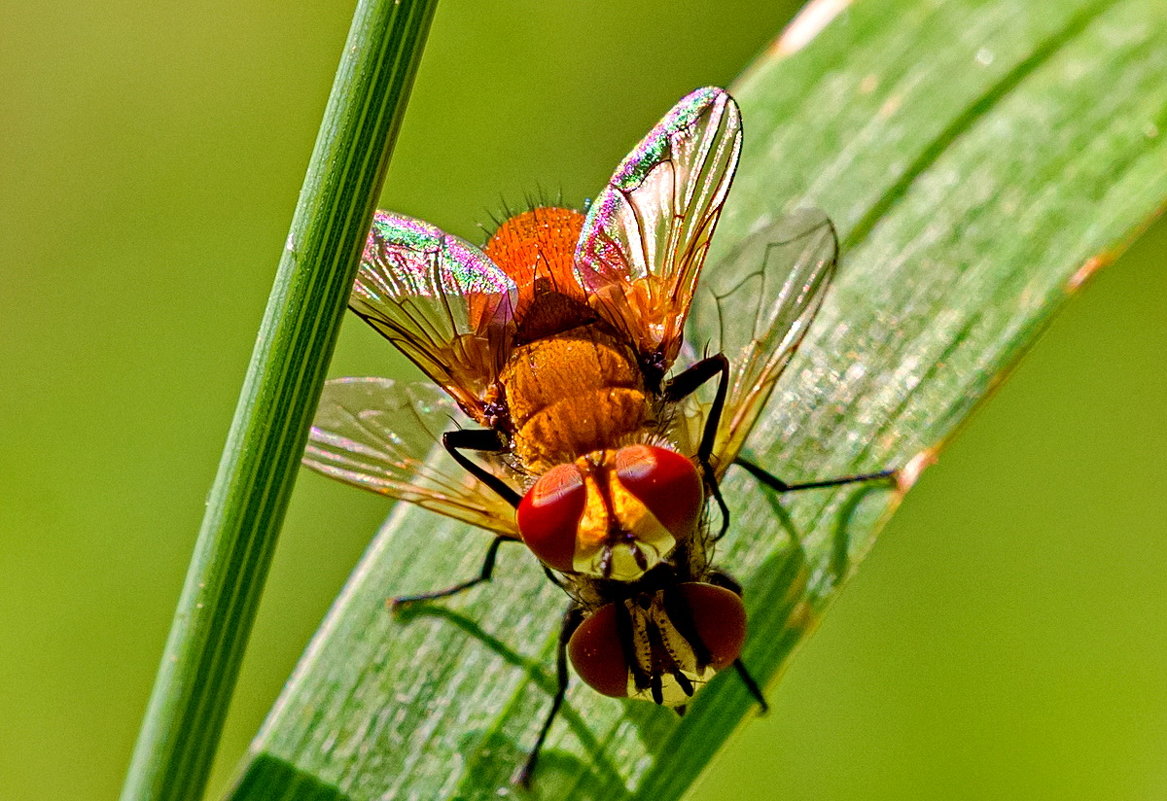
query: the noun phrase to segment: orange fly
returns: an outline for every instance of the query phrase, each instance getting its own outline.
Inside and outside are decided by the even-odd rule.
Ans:
[[[780,493],[885,477],[888,472],[788,485],[737,454],[819,307],[835,268],[837,245],[832,223],[819,212],[802,210],[748,238],[720,268],[709,291],[698,293],[698,278],[737,165],[741,144],[740,112],[724,90],[704,87],[683,98],[625,159],[586,214],[567,208],[539,206],[504,221],[481,249],[425,222],[389,212],[376,213],[350,303],[351,309],[410,358],[434,383],[403,384],[380,378],[339,379],[327,383],[304,460],[309,468],[489,529],[495,532],[479,576],[436,592],[396,599],[400,603],[445,597],[490,579],[500,544],[523,541],[571,600],[558,641],[558,693],[519,779],[526,783],[568,686],[568,661],[586,683],[605,695],[640,698],[681,709],[717,671],[733,665],[761,705],[765,699],[739,659],[747,628],[739,584],[711,565],[714,544],[728,530],[729,512],[718,488],[726,468],[735,462]],[[721,332],[721,351],[669,375],[684,346],[683,331],[690,312]],[[426,460],[439,438],[454,464]],[[478,427],[441,431],[464,412]],[[710,500],[719,508],[717,526],[708,524]],[[698,389],[710,385],[712,398],[699,402]]]

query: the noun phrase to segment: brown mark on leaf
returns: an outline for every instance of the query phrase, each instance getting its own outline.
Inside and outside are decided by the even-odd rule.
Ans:
[[[1100,269],[1111,264],[1114,260],[1114,256],[1109,253],[1103,253],[1089,258],[1080,266],[1066,282],[1065,289],[1066,293],[1072,293],[1078,290]]]
[[[811,0],[795,17],[774,42],[770,46],[767,56],[772,59],[779,59],[797,52],[807,45],[837,16],[851,4],[851,0]]]
[[[924,470],[938,461],[939,447],[933,446],[921,450],[896,472],[895,477],[897,492],[902,495],[912,488]]]

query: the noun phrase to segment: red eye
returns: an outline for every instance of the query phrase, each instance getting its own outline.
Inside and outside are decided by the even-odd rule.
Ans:
[[[665,528],[678,540],[687,538],[696,528],[704,500],[701,482],[693,463],[681,454],[662,447],[646,445],[633,445],[621,449],[615,456],[616,474],[621,484],[641,501]]]
[[[677,589],[685,598],[697,634],[704,648],[708,650],[711,658],[710,666],[717,670],[721,670],[739,658],[746,634],[746,611],[740,598],[729,590],[707,583],[690,582],[679,585]]]
[[[616,604],[609,604],[602,607],[579,626],[568,643],[568,653],[571,661],[581,679],[599,693],[614,697],[628,696],[629,672],[616,624]]]
[[[553,468],[539,478],[522,499],[517,510],[517,522],[521,538],[540,560],[557,571],[572,571],[577,530],[586,500],[586,489],[582,475],[573,464],[564,464]]]

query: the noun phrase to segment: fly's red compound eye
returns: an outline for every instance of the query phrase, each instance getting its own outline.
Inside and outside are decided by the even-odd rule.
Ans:
[[[629,677],[629,667],[625,660],[624,651],[617,628],[616,618],[617,610],[615,604],[609,604],[602,607],[580,624],[568,643],[568,655],[577,673],[584,682],[601,694],[614,697],[624,697],[628,695]]]
[[[693,694],[695,685],[704,684],[717,672],[732,664],[739,658],[746,634],[746,611],[739,597],[729,590],[704,582],[686,582],[659,592],[647,606],[632,604],[628,608],[631,617],[622,633],[618,620],[621,602],[607,604],[585,619],[575,631],[568,644],[568,654],[577,673],[584,682],[602,694],[615,697],[635,696],[672,706],[684,703]],[[640,688],[632,686],[633,667],[628,659],[638,659],[640,672],[652,674],[653,681]]]
[[[708,652],[710,659],[709,666],[719,671],[738,659],[746,637],[746,611],[740,598],[729,590],[707,583],[690,582],[679,585],[676,590],[683,595],[697,635],[701,644]]]
[[[622,448],[615,456],[616,475],[623,486],[646,506],[653,515],[678,541],[686,538],[695,531],[702,508],[703,496],[701,481],[692,462],[678,452],[661,447],[641,444]]]
[[[572,571],[578,525],[585,506],[587,494],[583,478],[579,470],[572,464],[564,464],[553,468],[540,477],[522,499],[517,510],[517,524],[521,538],[540,560],[557,571]]]

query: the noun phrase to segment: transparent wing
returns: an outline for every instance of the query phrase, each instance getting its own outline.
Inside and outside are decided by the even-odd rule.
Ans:
[[[386,378],[341,378],[326,382],[303,459],[306,467],[347,483],[412,503],[511,537],[517,537],[513,508],[454,462],[438,445],[443,432],[454,429],[459,421],[466,422],[466,418],[444,392],[432,383],[399,383]],[[494,473],[521,489],[514,476],[501,461],[475,457]]]
[[[708,246],[735,172],[741,145],[741,120],[737,105],[723,89],[702,88],[680,100],[625,159],[591,207],[578,244],[575,263],[580,284],[590,293],[592,305],[611,323],[629,335],[642,354],[659,354],[665,367],[675,359],[680,348],[685,321]]]
[[[514,282],[478,248],[423,221],[380,210],[375,215],[350,299],[350,308],[419,366],[431,379],[445,389],[472,418],[482,421],[483,395],[497,375],[508,354],[513,332]]]
[[[838,243],[833,225],[823,211],[803,208],[751,235],[722,261],[708,269],[694,304],[690,326],[693,343],[698,346],[714,332],[707,349],[725,354],[730,362],[730,388],[719,428],[714,454],[719,476],[735,458],[771,394],[777,380],[802,341],[823,300],[837,265]]]

